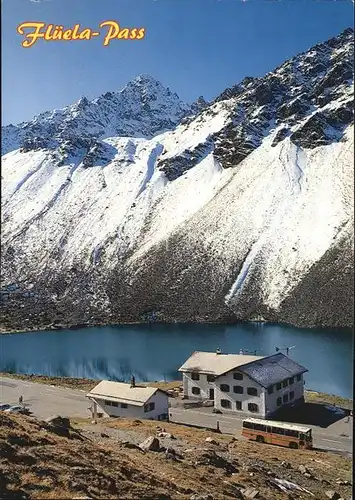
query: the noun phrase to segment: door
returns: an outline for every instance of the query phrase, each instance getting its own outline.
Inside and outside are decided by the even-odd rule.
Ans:
[[[209,398],[210,400],[214,400],[214,389],[209,389]]]

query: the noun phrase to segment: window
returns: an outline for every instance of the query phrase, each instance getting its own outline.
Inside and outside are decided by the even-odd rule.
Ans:
[[[234,386],[233,388],[233,392],[237,394],[243,394],[243,387],[241,386]]]
[[[255,413],[259,412],[258,411],[258,405],[254,403],[249,403],[248,406],[248,411]]]
[[[207,375],[207,381],[210,382],[214,382],[215,378],[213,375]]]
[[[242,402],[240,401],[236,401],[236,410],[242,410]]]
[[[292,385],[294,382],[294,377],[290,377],[292,378],[289,378],[289,385]]]
[[[268,387],[268,394],[272,394],[273,392],[273,385],[272,385]]]
[[[221,399],[221,406],[224,408],[231,408],[231,404],[230,400],[225,399]]]
[[[297,375],[297,381],[301,381],[302,375]]]
[[[220,386],[220,390],[223,392],[229,392],[230,390],[230,388],[228,384],[221,384]]]
[[[232,374],[234,375],[233,376],[234,380],[243,380],[243,374],[241,373],[236,372]]]
[[[289,395],[290,400],[294,399],[294,391],[291,391]]]
[[[277,434],[284,435],[284,429],[276,427],[272,427],[272,433]]]
[[[121,403],[121,408],[123,409],[127,409],[128,407],[129,406],[125,403]]]
[[[192,387],[192,394],[196,395],[200,395],[200,389],[197,387]]]
[[[278,397],[277,400],[277,406],[281,406],[282,402],[282,398],[280,397]]]
[[[288,436],[296,438],[300,437],[299,436],[299,435],[298,431],[293,430],[289,429],[285,429],[285,435]]]
[[[266,426],[262,424],[255,424],[254,427],[254,429],[259,431],[266,432]]]
[[[276,389],[279,390],[281,389],[281,383],[277,383],[276,385]]]
[[[283,397],[283,403],[287,403],[288,401],[288,394],[284,394]]]
[[[111,406],[116,407],[118,407],[118,403],[116,402],[111,402]]]
[[[148,403],[144,405],[144,412],[149,412],[154,410],[155,408],[155,403],[153,402],[149,403]]]
[[[257,389],[252,387],[248,387],[247,389],[247,393],[248,395],[257,396]]]
[[[283,381],[282,384],[282,385],[284,388],[288,386],[288,380],[287,379]]]
[[[111,401],[107,400],[105,400],[105,405],[107,406],[111,406]]]
[[[193,372],[191,375],[192,380],[199,380],[200,378],[199,373],[197,373]]]

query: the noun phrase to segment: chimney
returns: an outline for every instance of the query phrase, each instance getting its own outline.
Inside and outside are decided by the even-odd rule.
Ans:
[[[218,355],[221,354],[221,349],[218,347],[216,350],[216,354]]]
[[[131,383],[130,387],[133,388],[135,387],[135,378],[133,375],[131,378]]]

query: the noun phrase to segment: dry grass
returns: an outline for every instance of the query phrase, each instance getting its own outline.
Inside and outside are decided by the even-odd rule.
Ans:
[[[139,420],[119,418],[120,419],[107,419],[107,424],[105,421],[105,426],[112,428],[123,430],[138,430],[142,434],[149,436],[155,433],[158,425],[162,426],[165,430],[167,432],[182,440],[194,445],[200,445],[204,444],[205,439],[210,436],[217,437],[219,442],[228,443],[231,441],[231,435],[215,434],[209,430],[201,428],[190,427],[183,425],[167,422],[161,422],[146,420]]]
[[[335,405],[336,406],[345,409],[353,409],[353,399],[343,398],[339,396],[329,394],[313,391],[306,390],[305,393],[305,398],[306,402],[310,402],[314,403]]]
[[[34,382],[40,383],[48,385],[60,386],[75,389],[81,389],[89,391],[100,381],[97,380],[83,378],[61,377],[54,377],[43,375],[30,375],[24,374],[4,373],[0,373],[0,378],[5,377]]]
[[[182,381],[172,381],[166,382],[162,381],[158,382],[151,382],[147,381],[149,382],[143,382],[140,384],[144,385],[148,385],[152,387],[156,387],[167,391],[167,390],[180,389],[182,388]]]

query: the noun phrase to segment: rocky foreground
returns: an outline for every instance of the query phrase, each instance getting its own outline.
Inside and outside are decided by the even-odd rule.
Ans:
[[[191,500],[244,499],[349,499],[351,495],[351,461],[347,458],[326,452],[293,450],[235,440],[230,437],[167,423],[121,419],[108,420],[104,423],[94,425],[87,421],[72,421],[59,417],[43,422],[33,418],[0,412],[0,496],[2,500],[31,499],[187,499]]]

